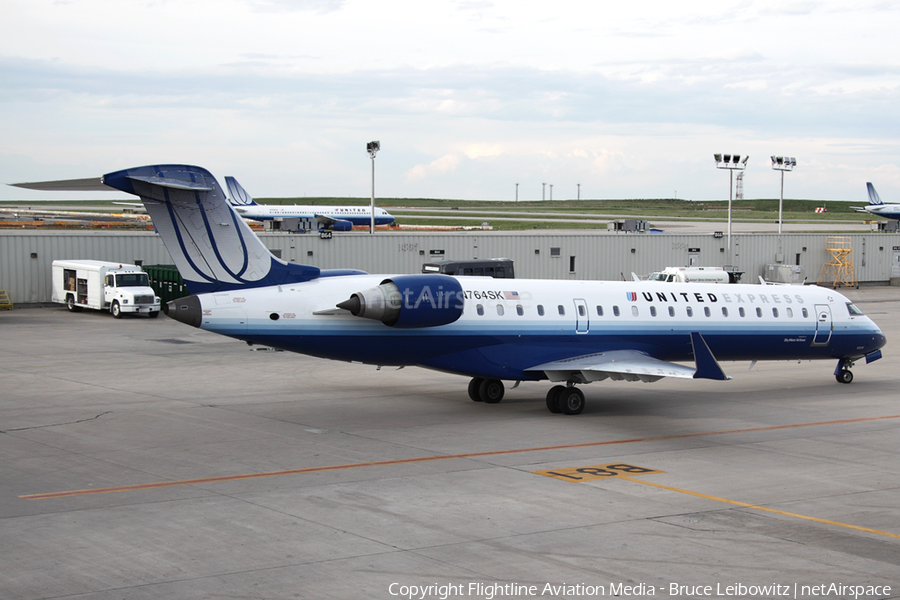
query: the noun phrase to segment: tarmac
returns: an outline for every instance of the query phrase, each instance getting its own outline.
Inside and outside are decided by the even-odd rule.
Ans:
[[[0,310],[0,574],[0,599],[193,599],[590,598],[633,595],[666,598],[900,598],[900,407],[897,403],[900,372],[900,287],[867,287],[842,291],[882,327],[888,339],[883,359],[854,367],[855,381],[847,386],[834,381],[834,362],[722,363],[732,381],[599,382],[584,387],[588,405],[580,416],[551,415],[544,405],[549,383],[523,383],[495,405],[469,401],[466,378],[414,368],[381,369],[259,349],[160,317],[155,320],[52,308]]]

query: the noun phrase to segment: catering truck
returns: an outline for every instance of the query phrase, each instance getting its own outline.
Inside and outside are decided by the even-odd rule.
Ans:
[[[734,275],[720,267],[668,267],[661,271],[652,273],[649,277],[649,281],[671,282],[688,283],[692,282],[699,283],[735,283]]]
[[[66,305],[69,311],[75,312],[87,308],[99,310],[107,310],[116,318],[121,318],[126,313],[141,313],[153,318],[158,316],[160,309],[160,298],[155,295],[154,291],[150,286],[148,276],[138,265],[90,260],[53,260],[52,265],[52,288],[51,301]]]

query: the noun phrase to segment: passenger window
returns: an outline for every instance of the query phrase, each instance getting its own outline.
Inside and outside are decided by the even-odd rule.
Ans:
[[[651,306],[650,309],[650,314],[652,317],[656,317],[657,315],[657,311],[655,306]]]
[[[809,317],[809,313],[807,308],[804,307],[802,310],[802,314],[803,318],[807,318]]]
[[[577,305],[578,315],[584,317],[586,312],[585,307],[586,306],[581,305]]]
[[[779,315],[778,309],[773,307],[772,311],[773,315],[773,317],[776,317],[776,319]]]
[[[744,307],[740,307],[739,310],[739,314],[741,318],[745,317],[745,311]]]
[[[613,307],[613,313],[616,317],[620,316],[619,306],[615,305]]]
[[[793,316],[792,308],[787,308],[786,311],[786,315],[788,318],[792,318]]]
[[[544,316],[544,307],[541,305],[537,305],[537,311],[539,316]]]
[[[602,306],[598,305],[596,307],[597,315],[602,317],[603,315],[603,310]]]
[[[636,305],[632,305],[631,310],[633,316],[637,317],[639,313],[638,308]]]
[[[504,314],[504,307],[502,304],[498,304],[496,308],[497,308],[497,312],[498,316],[503,316]]]
[[[709,307],[704,307],[704,313],[706,317],[710,317],[711,316],[711,312]]]
[[[522,305],[517,305],[516,307],[517,315],[519,316],[523,316],[524,314],[524,309]]]
[[[728,311],[727,307],[722,307],[722,313],[723,317],[728,317]]]
[[[479,304],[476,307],[476,311],[479,316],[483,316],[484,314],[484,309],[483,305]]]
[[[558,305],[558,312],[560,316],[565,316],[565,309],[563,305]]]
[[[673,306],[669,306],[668,308],[668,312],[670,317],[674,317],[675,315],[675,310]]]
[[[760,307],[758,307],[757,306],[756,311],[757,316],[761,318],[762,316],[762,311]]]
[[[692,317],[693,316],[693,312],[692,307],[686,307],[686,313],[688,317]]]

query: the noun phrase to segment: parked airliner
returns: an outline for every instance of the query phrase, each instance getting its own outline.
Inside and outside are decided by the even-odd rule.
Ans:
[[[372,275],[352,270],[328,270],[286,262],[273,256],[234,210],[214,177],[204,168],[182,165],[151,165],[105,174],[104,184],[140,197],[192,295],[169,302],[166,314],[183,323],[248,342],[330,359],[375,365],[418,366],[472,377],[467,390],[473,400],[493,403],[502,400],[505,381],[548,380],[557,384],[548,391],[545,404],[552,413],[579,414],[585,406],[584,393],[575,385],[608,379],[650,382],[666,377],[727,380],[719,360],[834,360],[836,381],[850,384],[854,362],[878,360],[886,340],[883,332],[848,299],[834,290],[812,286],[680,283],[498,279],[430,274]]]
[[[339,231],[349,231],[354,226],[370,226],[372,221],[372,211],[370,206],[326,206],[304,205],[259,205],[233,177],[226,176],[225,180],[228,189],[230,202],[242,217],[260,221],[272,220],[278,218],[298,218],[304,220],[316,221],[318,228]],[[389,225],[394,223],[395,218],[383,209],[375,207],[374,225]]]
[[[896,219],[900,220],[900,204],[884,204],[871,182],[867,182],[867,187],[869,199],[868,205],[864,207],[859,207],[853,206],[852,209],[858,212],[865,212],[890,219]]]

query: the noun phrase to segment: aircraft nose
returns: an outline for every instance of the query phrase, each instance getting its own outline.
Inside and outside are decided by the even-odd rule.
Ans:
[[[202,320],[202,309],[200,300],[195,294],[173,300],[167,303],[165,313],[170,317],[181,322],[194,327],[199,328]]]

